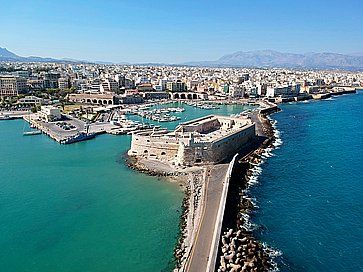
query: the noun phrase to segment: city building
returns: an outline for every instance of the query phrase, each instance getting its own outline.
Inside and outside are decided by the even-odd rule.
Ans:
[[[41,109],[38,113],[39,117],[40,117],[47,122],[49,122],[56,121],[61,119],[61,113],[59,108],[49,105],[45,106],[41,106]]]
[[[24,105],[31,105],[29,106],[39,105],[43,104],[44,99],[34,96],[27,96],[18,100],[18,103]]]
[[[26,79],[19,77],[11,75],[0,75],[0,97],[5,97],[16,96],[20,93],[25,93],[28,89],[27,83]]]

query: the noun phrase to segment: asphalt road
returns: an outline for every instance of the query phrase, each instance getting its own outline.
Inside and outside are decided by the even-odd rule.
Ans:
[[[201,272],[206,270],[208,261],[208,258],[212,244],[213,234],[216,222],[217,222],[217,215],[224,182],[228,167],[228,164],[219,164],[213,166],[210,168],[209,177],[207,177],[207,186],[205,203],[201,221],[195,242],[193,246],[191,254],[187,265],[185,270],[192,272]]]

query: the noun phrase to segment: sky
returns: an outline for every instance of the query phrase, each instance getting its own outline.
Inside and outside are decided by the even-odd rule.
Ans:
[[[105,0],[47,0],[40,1],[30,0],[0,0],[0,46],[22,56],[36,56],[60,58],[64,57],[83,60],[140,63],[151,62],[180,63],[188,61],[215,60],[226,54],[240,51],[263,50],[267,49],[294,53],[317,52],[329,52],[344,53],[363,52],[363,0],[253,0],[137,0],[121,0],[117,1]]]

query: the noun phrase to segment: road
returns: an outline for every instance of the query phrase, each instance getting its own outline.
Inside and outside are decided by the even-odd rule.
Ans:
[[[202,218],[189,260],[186,266],[186,271],[193,272],[199,272],[206,271],[210,249],[212,245],[214,229],[217,221],[217,216],[218,210],[223,188],[223,184],[228,168],[228,164],[219,164],[210,167],[209,176],[207,179],[206,195],[204,207],[202,214]]]

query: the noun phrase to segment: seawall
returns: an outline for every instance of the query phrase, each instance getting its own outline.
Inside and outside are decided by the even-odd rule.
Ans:
[[[274,103],[258,112],[254,118],[259,128],[259,140],[247,155],[237,158],[232,172],[226,204],[222,227],[222,234],[219,242],[218,255],[215,267],[215,271],[267,271],[274,267],[274,263],[270,255],[271,250],[265,246],[253,236],[253,229],[249,218],[254,208],[253,199],[246,194],[249,179],[254,173],[253,167],[261,162],[261,155],[267,147],[272,149],[274,140],[274,130],[267,116],[280,110]]]

